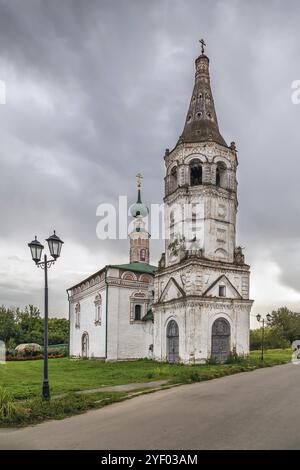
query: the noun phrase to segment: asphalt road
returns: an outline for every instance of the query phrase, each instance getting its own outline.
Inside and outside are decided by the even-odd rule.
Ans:
[[[0,430],[0,449],[158,449],[300,449],[300,365],[289,364],[235,375],[200,383],[182,386],[142,396],[60,421],[53,421],[19,430]]]

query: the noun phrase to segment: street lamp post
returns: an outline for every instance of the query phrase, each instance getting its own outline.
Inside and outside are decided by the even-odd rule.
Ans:
[[[269,324],[271,320],[271,316],[269,313],[266,315],[266,319],[262,318],[260,314],[257,314],[256,318],[259,323],[262,323],[262,332],[261,351],[261,359],[263,362],[264,358],[264,340],[265,334],[264,332],[265,328],[265,324]]]
[[[40,261],[42,253],[44,246],[38,241],[36,235],[34,240],[28,244],[31,251],[32,258],[36,265],[44,270],[44,284],[45,282],[44,291],[44,377],[43,382],[42,395],[44,399],[50,399],[50,390],[48,378],[48,269],[53,265],[60,255],[61,249],[64,242],[58,237],[54,230],[54,234],[47,239],[49,249],[52,259],[48,260],[46,253],[44,255],[44,261]]]

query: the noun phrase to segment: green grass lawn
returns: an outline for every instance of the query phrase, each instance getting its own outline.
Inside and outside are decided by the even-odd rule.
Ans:
[[[260,351],[253,351],[248,359],[240,359],[230,364],[216,365],[196,365],[192,366],[180,365],[174,365],[146,360],[119,362],[106,362],[95,360],[74,360],[67,358],[53,359],[49,360],[49,379],[52,395],[76,391],[96,388],[107,385],[115,385],[166,379],[173,383],[184,383],[209,379],[262,367],[285,363],[291,361],[291,350],[270,350],[265,352],[265,359],[263,363],[260,359]],[[43,360],[34,360],[32,361],[8,362],[0,366],[0,386],[4,387],[14,399],[26,399],[40,396],[43,376]]]
[[[54,359],[49,360],[49,375],[52,397],[58,394],[64,395],[49,401],[41,399],[41,390],[43,371],[43,360],[16,362],[8,362],[0,366],[0,427],[22,426],[33,424],[49,419],[60,419],[92,409],[99,408],[111,403],[132,397],[132,392],[96,392],[82,395],[74,394],[75,391],[97,388],[106,385],[116,385],[165,379],[171,384],[188,383],[211,379],[264,367],[287,363],[291,360],[291,350],[270,350],[265,352],[265,359],[261,362],[260,351],[253,351],[248,359],[237,358],[233,363],[219,365],[215,364],[193,365],[174,365],[146,360],[107,363],[95,360],[73,360],[68,358]]]

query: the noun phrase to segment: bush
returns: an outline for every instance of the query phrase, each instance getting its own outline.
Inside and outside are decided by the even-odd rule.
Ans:
[[[17,353],[17,356],[26,357],[31,357],[40,356],[43,350],[41,346],[39,344],[31,343],[19,344],[15,349]]]
[[[0,387],[0,421],[6,421],[10,422],[10,421],[14,420],[17,414],[17,409],[9,392],[6,390],[1,386]]]
[[[59,356],[67,356],[68,354],[68,345],[64,344],[60,344],[62,345],[50,345],[48,349],[48,354],[52,356],[54,355]]]
[[[27,344],[23,344],[18,346],[18,347],[14,349],[9,349],[11,348],[6,349],[6,361],[22,361],[38,359],[44,359],[43,348],[38,345]],[[55,347],[49,346],[48,351],[48,358],[60,358],[68,356],[68,345],[62,344]]]
[[[228,364],[242,364],[246,363],[246,357],[243,355],[238,355],[235,348],[232,348],[234,349],[230,352],[228,360],[225,362]]]
[[[13,357],[7,357],[6,360],[9,361],[25,361],[40,360],[44,359],[44,357],[43,355],[31,356],[21,356],[17,355]],[[64,358],[66,356],[63,354],[53,355],[49,354],[48,357],[50,359]]]
[[[206,364],[211,365],[216,365],[217,363],[215,359],[211,356],[206,360]]]

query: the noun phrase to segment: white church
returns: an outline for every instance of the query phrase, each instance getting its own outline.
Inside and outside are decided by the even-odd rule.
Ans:
[[[245,262],[241,247],[236,246],[237,185],[236,174],[238,163],[236,147],[233,141],[229,147],[220,133],[210,84],[209,63],[202,43],[202,53],[196,60],[195,83],[183,131],[176,145],[170,152],[168,148],[164,156],[166,169],[164,206],[165,226],[165,250],[157,267],[150,264],[150,235],[145,228],[145,219],[148,214],[148,209],[141,199],[141,178],[138,179],[138,199],[131,209],[135,227],[130,234],[130,258],[128,264],[108,265],[68,289],[70,325],[70,355],[115,360],[150,358],[160,361],[192,363],[202,363],[210,359],[219,362],[225,362],[231,354],[245,355],[249,353],[249,334],[250,312],[253,301],[249,299],[249,284],[250,268]]]

